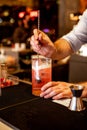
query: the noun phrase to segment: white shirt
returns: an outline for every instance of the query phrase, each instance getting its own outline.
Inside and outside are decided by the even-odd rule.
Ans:
[[[87,10],[85,10],[80,20],[76,26],[74,27],[72,31],[71,31],[67,34],[62,37],[63,38],[67,40],[72,48],[75,52],[80,49],[80,48],[83,44],[87,44]]]

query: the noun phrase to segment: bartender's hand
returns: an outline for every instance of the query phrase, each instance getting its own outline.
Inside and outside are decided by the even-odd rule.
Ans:
[[[48,83],[44,85],[41,89],[42,93],[41,91],[40,97],[49,98],[55,99],[56,101],[56,99],[67,98],[71,98],[72,97],[72,93],[69,87],[69,86],[73,85],[72,84],[65,82],[48,82]]]
[[[50,58],[54,58],[54,54],[56,51],[56,49],[53,43],[47,35],[43,32],[39,30],[35,29],[34,29],[33,33],[34,33],[30,40],[30,43],[33,50],[38,53],[42,55]]]

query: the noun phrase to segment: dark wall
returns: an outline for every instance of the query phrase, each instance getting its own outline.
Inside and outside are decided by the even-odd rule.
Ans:
[[[74,24],[76,24],[76,21],[71,21],[70,18],[70,13],[75,13],[79,11],[79,0],[59,0],[59,18],[58,16],[59,20],[58,18],[59,24],[59,37],[60,37],[68,32],[72,29]]]
[[[55,28],[56,32],[56,38],[59,37],[60,37],[65,34],[69,32],[73,27],[74,24],[75,26],[76,22],[77,21],[71,21],[70,18],[70,13],[75,13],[79,11],[79,0],[40,0],[39,4],[40,2],[41,18],[41,23],[42,27],[49,27],[53,28],[51,27]]]
[[[42,30],[45,29],[49,29],[50,30],[48,34],[54,42],[57,38],[58,36],[58,0],[41,0],[39,1],[40,7],[40,9],[41,13],[40,11],[41,17],[40,16],[41,20],[41,26],[40,26]]]

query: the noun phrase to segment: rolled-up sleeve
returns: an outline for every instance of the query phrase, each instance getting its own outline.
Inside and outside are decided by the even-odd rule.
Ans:
[[[73,51],[77,52],[76,51],[80,49],[80,48],[83,44],[87,44],[87,10],[86,10],[81,17],[80,21],[78,23],[73,29],[72,31],[71,31],[67,34],[62,37],[62,38],[66,39],[69,43],[71,47],[73,50]]]

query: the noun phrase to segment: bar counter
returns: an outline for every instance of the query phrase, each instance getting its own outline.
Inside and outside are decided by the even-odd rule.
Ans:
[[[32,95],[31,90],[31,85],[27,83],[21,82],[20,81],[19,85],[8,87],[2,89],[2,95],[0,98],[0,118],[1,118],[14,126],[21,130],[87,130],[87,109],[86,109],[83,111],[79,112],[71,111],[66,107],[60,104],[52,102],[52,100],[50,99],[45,99]],[[84,101],[84,104],[87,108],[87,102]]]

